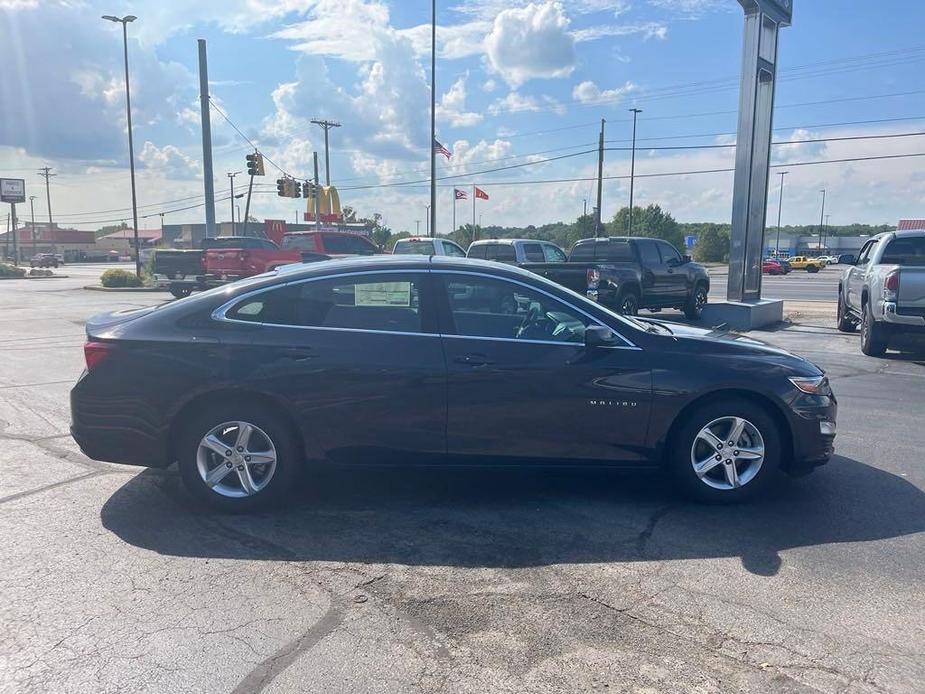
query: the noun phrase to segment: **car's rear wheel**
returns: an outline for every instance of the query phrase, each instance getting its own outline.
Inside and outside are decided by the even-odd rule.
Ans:
[[[885,327],[874,319],[871,311],[869,302],[865,302],[862,308],[861,335],[861,347],[862,353],[868,356],[879,357],[884,355],[888,346],[888,336]]]
[[[684,315],[690,320],[695,320],[700,319],[704,307],[708,300],[708,294],[706,286],[701,283],[696,286],[684,307]]]
[[[203,413],[192,418],[181,434],[179,444],[179,467],[184,484],[194,497],[214,507],[227,511],[250,511],[281,503],[296,481],[299,462],[295,440],[287,425],[273,416],[272,412],[243,403],[230,402],[208,407]]]
[[[178,285],[171,285],[169,289],[170,293],[177,299],[184,298],[190,295],[192,291],[190,287]]]
[[[818,267],[813,265],[810,265],[806,267],[807,272],[813,274],[811,273],[816,273],[820,272]]]
[[[839,290],[837,305],[837,329],[842,332],[849,333],[854,332],[856,328],[856,324],[855,322],[848,313],[845,303],[843,293]]]
[[[639,297],[635,290],[631,289],[621,291],[617,299],[616,306],[618,312],[623,315],[634,316],[638,314],[639,306]]]
[[[733,398],[711,402],[700,406],[686,418],[676,435],[669,454],[669,470],[677,485],[685,495],[700,501],[725,503],[747,499],[764,493],[783,476],[781,465],[781,433],[775,421],[763,407],[741,399]]]

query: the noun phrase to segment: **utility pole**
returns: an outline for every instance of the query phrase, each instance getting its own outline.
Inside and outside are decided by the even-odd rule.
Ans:
[[[342,126],[339,122],[332,121],[325,119],[312,119],[311,123],[316,124],[323,128],[324,132],[325,160],[325,174],[326,186],[330,186],[329,152],[329,137],[328,133],[331,128]]]
[[[587,216],[587,198],[583,198],[583,216]]]
[[[50,173],[50,167],[45,166],[39,170],[39,175],[45,178],[46,196],[49,225],[49,239],[52,249],[52,253],[56,253],[56,245],[54,241],[52,210],[50,199],[50,185],[49,183],[50,177],[58,175]]]
[[[780,258],[780,243],[781,221],[782,201],[784,181],[783,177],[790,172],[785,171],[783,172],[778,172],[780,179],[779,205],[778,208],[777,231],[776,250],[776,256]]]
[[[820,246],[819,251],[821,252],[821,247],[823,240],[824,229],[823,224],[824,218],[825,204],[826,190],[822,189],[820,192],[822,193],[822,200],[820,218]]]
[[[425,236],[431,236],[430,229],[430,205],[425,205]]]
[[[7,259],[9,256],[10,234],[10,227],[11,213],[8,213],[7,218],[6,232],[4,240],[4,259]]]
[[[829,225],[829,220],[830,214],[825,214],[825,219],[824,230],[825,238],[828,238],[828,234],[827,230]]]
[[[206,237],[215,237],[215,210],[211,131],[210,120],[208,76],[206,44],[205,39],[198,39],[198,49],[200,89],[201,130],[202,138],[203,160],[203,172],[206,224]]]
[[[416,227],[416,231],[415,235],[418,236],[419,236],[420,224],[420,220],[415,220]]]
[[[638,114],[643,111],[637,108],[633,108],[628,110],[633,113],[633,126],[632,137],[631,160],[630,188],[629,205],[629,218],[628,222],[629,226],[628,233],[631,237],[633,233],[633,217],[634,177],[635,155],[636,133],[636,123]]]
[[[15,203],[10,203],[11,212],[10,210],[12,230],[13,265],[18,265],[19,257],[17,238],[17,225],[16,208]]]
[[[316,226],[319,230],[321,226],[320,209],[320,197],[319,174],[318,157],[317,152],[313,152],[314,172],[314,193],[315,215]]]
[[[31,195],[29,198],[30,202],[31,222],[31,232],[33,252],[33,256],[37,255],[36,233],[35,228],[35,224],[34,201],[37,196]]]
[[[601,118],[601,123],[599,139],[598,164],[597,197],[597,205],[595,209],[595,229],[594,234],[595,238],[600,236],[601,226],[601,219],[602,215],[601,211],[602,203],[602,181],[604,153],[604,137],[605,119]]]
[[[429,148],[430,154],[430,167],[431,171],[430,182],[430,200],[429,227],[431,236],[435,235],[436,213],[436,162],[435,145],[436,141],[435,124],[435,75],[436,35],[436,0],[432,0],[431,47],[431,127]]]
[[[230,193],[231,215],[231,234],[232,236],[236,235],[235,220],[235,211],[234,182],[234,177],[242,172],[239,171],[237,172],[227,172],[230,182]]]

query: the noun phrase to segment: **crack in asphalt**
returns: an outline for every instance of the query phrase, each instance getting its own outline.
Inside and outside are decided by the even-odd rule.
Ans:
[[[280,674],[299,658],[310,650],[339,627],[346,616],[346,608],[336,603],[332,603],[323,617],[301,635],[284,645],[273,654],[260,663],[232,690],[232,694],[251,694],[264,690]]]

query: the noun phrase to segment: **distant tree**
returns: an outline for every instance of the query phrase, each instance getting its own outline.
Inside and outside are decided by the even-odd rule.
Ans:
[[[354,223],[357,221],[355,208],[348,206],[343,206],[342,209],[342,213],[345,223]]]
[[[707,223],[699,225],[700,229],[696,231],[689,229],[684,230],[697,238],[692,252],[695,259],[701,262],[723,262],[728,260],[729,250],[729,233],[721,228],[720,225]]]
[[[385,246],[385,250],[390,251],[393,249],[396,242],[404,238],[408,238],[412,235],[407,231],[402,231],[395,234],[391,234]]]
[[[629,230],[629,207],[621,208],[607,226],[607,234],[613,236],[641,236],[657,238],[667,241],[682,251],[684,247],[684,236],[681,227],[671,214],[666,212],[656,203],[643,208],[634,206],[633,211],[633,230]]]

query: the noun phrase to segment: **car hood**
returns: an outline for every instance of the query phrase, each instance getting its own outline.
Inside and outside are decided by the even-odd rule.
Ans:
[[[638,319],[642,322],[650,322],[662,325],[671,330],[672,334],[664,336],[697,353],[704,354],[713,354],[734,357],[736,356],[767,359],[776,364],[789,367],[801,375],[817,375],[823,373],[821,369],[811,362],[790,352],[757,339],[720,328],[707,329],[683,324],[670,323],[648,319]]]

